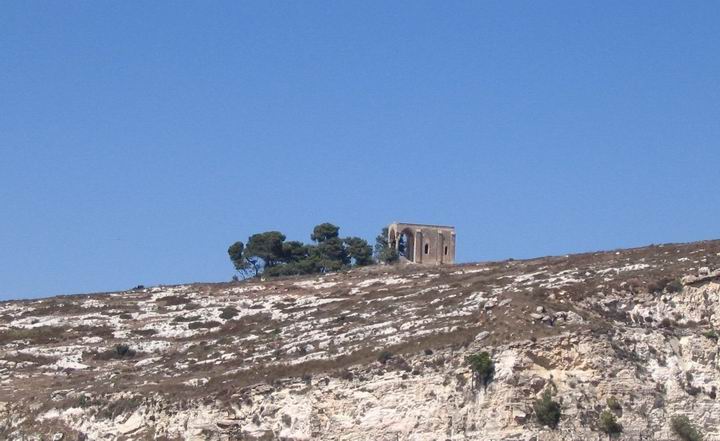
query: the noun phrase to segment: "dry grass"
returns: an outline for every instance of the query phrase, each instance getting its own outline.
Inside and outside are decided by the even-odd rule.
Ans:
[[[36,345],[39,344],[45,344],[58,342],[62,339],[63,335],[67,330],[67,328],[46,326],[39,326],[41,327],[29,328],[13,328],[0,331],[0,344],[5,344],[20,341],[26,341],[30,344]]]

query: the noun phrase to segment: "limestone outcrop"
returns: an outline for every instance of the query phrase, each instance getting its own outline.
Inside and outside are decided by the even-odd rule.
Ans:
[[[0,303],[0,438],[11,440],[493,440],[607,440],[598,424],[601,412],[610,411],[623,428],[621,440],[677,440],[669,422],[674,415],[686,415],[708,440],[720,440],[719,368],[720,282],[714,275],[720,267],[720,241],[568,256],[442,267],[371,268],[304,279],[156,287],[116,293]],[[539,424],[534,403],[547,389],[560,406],[561,416],[556,429]],[[474,377],[466,357],[488,351],[494,364],[494,375],[485,388]]]

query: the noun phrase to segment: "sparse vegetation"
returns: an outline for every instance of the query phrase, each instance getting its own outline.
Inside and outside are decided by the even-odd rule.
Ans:
[[[142,403],[142,399],[139,397],[133,397],[129,398],[121,398],[107,403],[100,409],[99,416],[102,418],[113,420],[120,415],[133,413]]]
[[[72,407],[77,407],[85,409],[94,406],[98,406],[104,404],[103,402],[90,396],[84,394],[79,396],[76,402]]]
[[[147,337],[153,336],[153,335],[157,334],[157,330],[155,329],[137,329],[131,331],[133,334],[142,336]]]
[[[622,407],[620,403],[615,396],[611,396],[607,398],[606,403],[609,409],[613,410],[614,411],[621,411]]]
[[[567,439],[627,439],[641,435],[647,421],[668,439],[682,441],[670,428],[670,417],[688,406],[688,416],[709,439],[713,416],[690,406],[712,406],[716,397],[717,371],[701,350],[716,347],[711,315],[717,298],[713,291],[693,291],[694,297],[647,294],[648,281],[665,275],[694,274],[702,256],[708,255],[712,269],[720,267],[720,242],[694,257],[687,251],[652,257],[637,252],[605,253],[526,261],[442,267],[420,266],[379,267],[300,280],[274,280],[237,283],[207,283],[151,288],[142,293],[127,292],[37,301],[0,303],[0,335],[30,336],[37,331],[20,328],[55,324],[49,344],[34,344],[32,339],[12,340],[2,347],[0,374],[5,379],[4,400],[14,409],[26,408],[29,420],[54,409],[88,407],[68,414],[73,420],[41,421],[43,440],[54,436],[44,431],[78,427],[102,428],[125,421],[132,413],[120,414],[112,423],[99,415],[114,400],[142,396],[153,401],[152,408],[181,413],[192,412],[195,404],[220,409],[229,404],[256,409],[283,393],[313,393],[300,380],[327,391],[343,391],[343,384],[374,395],[385,404],[393,401],[382,395],[388,380],[396,392],[424,402],[433,414],[441,413],[428,437],[442,439],[446,420],[442,410],[447,398],[460,399],[468,413],[467,428],[485,438],[503,439],[525,430],[548,434],[552,426]],[[483,427],[483,420],[496,417],[485,399],[468,395],[485,382],[503,410],[502,427]],[[634,277],[642,281],[641,293],[634,297],[619,284]],[[541,305],[553,320],[541,324],[529,320]],[[283,416],[259,412],[261,423],[277,427]],[[140,438],[153,435],[150,414],[143,415],[148,426],[131,435]],[[674,330],[657,329],[662,317],[680,321]],[[139,351],[133,358],[117,352],[115,342]],[[649,268],[615,271],[643,260]],[[616,319],[615,311],[632,311],[627,323]],[[304,415],[293,413],[292,426],[307,424]],[[367,404],[357,394],[349,398],[361,409]],[[332,406],[348,406],[343,393]],[[684,327],[692,319],[699,321],[695,328]],[[655,362],[669,368],[654,372]],[[512,364],[512,376],[500,366]],[[497,300],[492,308],[483,307],[490,299]],[[207,320],[223,323],[210,329]],[[177,306],[163,305],[164,296]],[[662,384],[667,384],[671,393],[663,394]],[[578,368],[586,370],[585,375],[575,375]],[[664,428],[655,427],[661,416]],[[58,314],[45,309],[58,306]]]
[[[114,347],[114,352],[117,358],[133,357],[136,355],[136,351],[130,348],[128,345],[124,344],[119,344]]]
[[[180,316],[176,316],[173,320],[173,322],[190,322],[199,321],[202,317],[198,315],[189,315],[185,316],[181,315]]]
[[[207,321],[205,322],[192,322],[188,324],[188,328],[192,330],[197,329],[208,329],[212,328],[219,327],[223,324],[217,321]]]
[[[51,364],[55,361],[55,358],[46,356],[36,355],[20,352],[14,353],[7,353],[2,356],[2,360],[7,362],[22,363],[31,363],[40,366]]]
[[[393,356],[392,352],[385,350],[379,353],[377,360],[383,365],[387,363]]]
[[[533,405],[533,409],[536,417],[539,423],[547,426],[553,429],[557,428],[561,415],[561,408],[559,403],[553,400],[551,391],[548,387],[543,393],[540,399],[535,401]]]
[[[684,441],[702,441],[703,437],[699,430],[691,423],[687,416],[683,415],[676,415],[671,418],[671,427],[674,432]]]
[[[693,385],[694,376],[691,372],[687,371],[685,374],[685,382],[683,385],[685,390],[689,395],[696,396],[701,392],[701,388]]]
[[[235,307],[231,306],[227,306],[227,307],[222,308],[221,312],[220,317],[221,318],[225,320],[229,320],[233,318],[239,314],[239,312]]]
[[[157,299],[157,302],[165,306],[174,306],[188,304],[191,300],[186,297],[174,295],[162,297]]]
[[[660,323],[660,327],[669,329],[674,327],[675,326],[675,322],[671,319],[667,317],[666,317],[662,319]]]
[[[486,387],[493,377],[495,370],[494,364],[488,352],[481,352],[467,357],[467,361],[470,365],[477,384]]]
[[[665,289],[670,293],[677,293],[683,290],[683,285],[680,279],[675,279],[668,283],[668,284]]]
[[[102,352],[95,354],[95,358],[100,360],[121,359],[132,358],[136,356],[136,351],[131,348],[126,344],[116,344],[116,345]]]
[[[623,426],[617,422],[615,415],[609,410],[604,410],[600,415],[598,423],[598,428],[603,432],[609,435],[617,434],[623,432]]]
[[[11,328],[0,331],[0,344],[6,344],[15,341],[27,341],[32,344],[41,344],[56,341],[62,336],[65,329],[64,328],[49,326],[40,326],[32,328]]]
[[[713,329],[710,330],[703,333],[703,336],[709,339],[717,342],[719,337],[718,333]]]

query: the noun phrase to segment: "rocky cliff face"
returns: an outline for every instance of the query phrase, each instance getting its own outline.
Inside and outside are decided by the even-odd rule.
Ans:
[[[708,440],[720,440],[718,337],[714,330],[720,328],[720,272],[720,241],[558,257],[443,267],[372,268],[312,278],[226,284],[157,287],[125,292],[0,303],[0,438],[12,440],[144,439],[167,440],[550,440],[607,439],[598,424],[601,412],[610,411],[623,427],[622,440],[679,440],[669,424],[673,416],[686,415]],[[560,407],[561,417],[555,429],[540,424],[533,403],[547,390]],[[494,375],[486,387],[477,382],[465,358],[486,351],[494,362]]]

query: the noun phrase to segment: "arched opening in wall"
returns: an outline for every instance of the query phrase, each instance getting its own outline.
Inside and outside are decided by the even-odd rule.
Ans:
[[[397,239],[395,230],[394,229],[390,229],[388,236],[388,246],[391,248],[395,248]]]
[[[424,254],[429,254],[429,245],[427,242],[424,246]]]
[[[444,248],[444,255],[447,256],[448,254],[448,248],[446,245]]]
[[[399,255],[405,258],[410,261],[414,261],[414,236],[413,232],[409,229],[404,229],[400,234],[398,240],[398,251]]]

